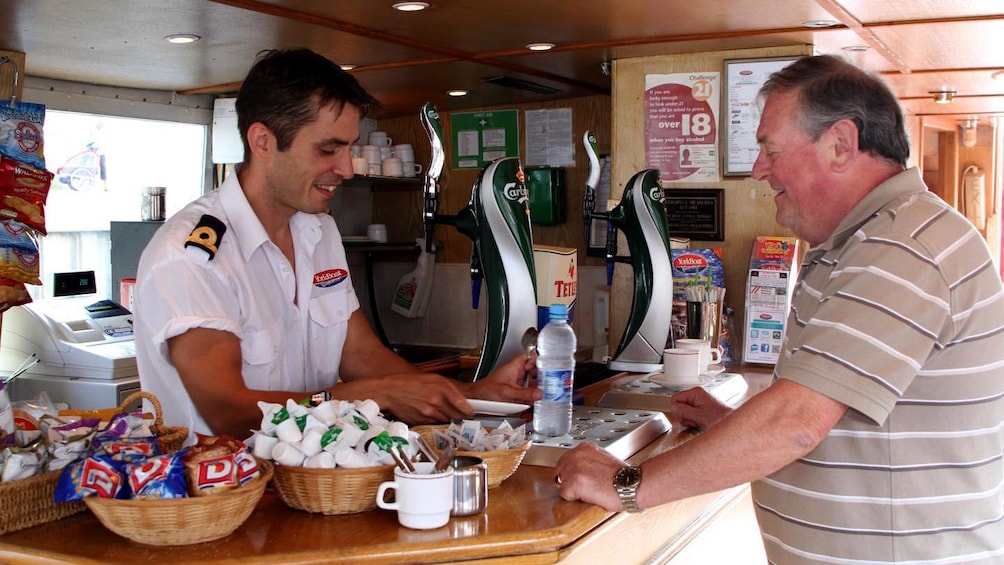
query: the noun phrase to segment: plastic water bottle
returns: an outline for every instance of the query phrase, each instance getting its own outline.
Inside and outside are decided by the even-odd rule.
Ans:
[[[532,428],[534,432],[546,436],[559,436],[567,434],[571,428],[573,382],[575,363],[576,337],[572,328],[567,321],[567,305],[555,304],[549,308],[549,321],[539,333],[537,341],[537,382],[543,393],[543,398],[534,403]]]

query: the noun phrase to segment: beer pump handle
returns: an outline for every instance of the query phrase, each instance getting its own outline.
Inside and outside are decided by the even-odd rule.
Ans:
[[[584,236],[587,246],[591,238],[591,229],[596,203],[596,190],[601,174],[601,169],[598,154],[596,138],[592,131],[586,131],[583,137],[583,144],[590,164],[588,176],[586,182],[586,187],[583,205]]]
[[[424,105],[419,114],[420,121],[430,141],[431,149],[430,163],[426,171],[424,189],[424,197],[423,220],[425,231],[426,251],[432,252],[433,242],[432,237],[438,214],[438,203],[439,181],[445,162],[445,152],[442,139],[442,132],[438,112],[434,103],[430,102]]]

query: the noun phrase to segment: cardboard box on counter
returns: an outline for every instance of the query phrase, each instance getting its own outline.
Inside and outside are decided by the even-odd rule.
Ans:
[[[534,245],[534,262],[538,311],[538,327],[542,327],[548,322],[548,312],[550,304],[564,304],[568,306],[569,321],[573,321],[577,294],[577,250],[573,248],[558,247],[545,245]]]

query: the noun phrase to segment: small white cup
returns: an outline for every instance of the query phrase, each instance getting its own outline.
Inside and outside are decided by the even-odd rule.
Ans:
[[[382,175],[382,166],[380,162],[369,162],[369,175]]]
[[[382,146],[389,147],[393,145],[393,140],[388,136],[387,132],[383,131],[375,131],[370,133],[368,139],[370,145]]]
[[[356,144],[354,144],[350,146],[350,153],[353,158],[360,157],[362,156],[361,150],[361,146]]]
[[[367,159],[370,164],[379,164],[382,159],[380,149],[380,147],[375,145],[366,145],[361,148],[361,156]]]
[[[409,161],[414,162],[414,151],[411,144],[397,144],[392,147],[393,155],[406,162]]]
[[[718,363],[721,359],[720,352],[717,348],[712,348],[710,340],[705,340],[689,338],[682,338],[675,341],[676,347],[682,349],[690,349],[699,351],[701,355],[701,373],[706,372],[712,364]]]
[[[379,485],[376,496],[377,505],[383,509],[397,511],[399,523],[403,526],[414,529],[434,529],[446,525],[449,521],[454,499],[454,468],[449,466],[444,472],[432,474],[434,464],[429,462],[415,462],[416,473],[408,473],[397,467],[394,470],[394,481],[384,482]],[[385,493],[389,490],[395,491],[395,502],[389,503],[384,500]]]
[[[678,348],[668,348],[663,351],[663,374],[666,381],[682,384],[698,384],[701,371],[701,355],[699,350]]]
[[[414,177],[422,172],[422,165],[411,161],[402,160],[402,164],[403,174],[406,177]]]
[[[352,165],[354,174],[359,174],[363,175],[368,174],[369,170],[369,162],[366,158],[362,157],[352,157]]]
[[[390,177],[402,177],[404,174],[403,165],[401,159],[394,157],[389,157],[382,160],[382,175]]]
[[[367,227],[367,237],[371,240],[383,243],[387,241],[387,229],[385,224],[372,224]]]

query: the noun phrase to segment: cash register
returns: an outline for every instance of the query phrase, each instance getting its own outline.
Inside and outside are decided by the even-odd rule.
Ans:
[[[12,382],[10,392],[12,400],[32,400],[45,390],[51,401],[65,403],[75,409],[98,409],[119,406],[123,399],[140,389],[135,352],[131,312],[117,303],[97,296],[94,272],[57,273],[54,277],[54,298],[38,300],[24,305],[12,307],[3,314],[0,336],[0,371],[8,373],[14,370],[33,354],[40,360]]]

